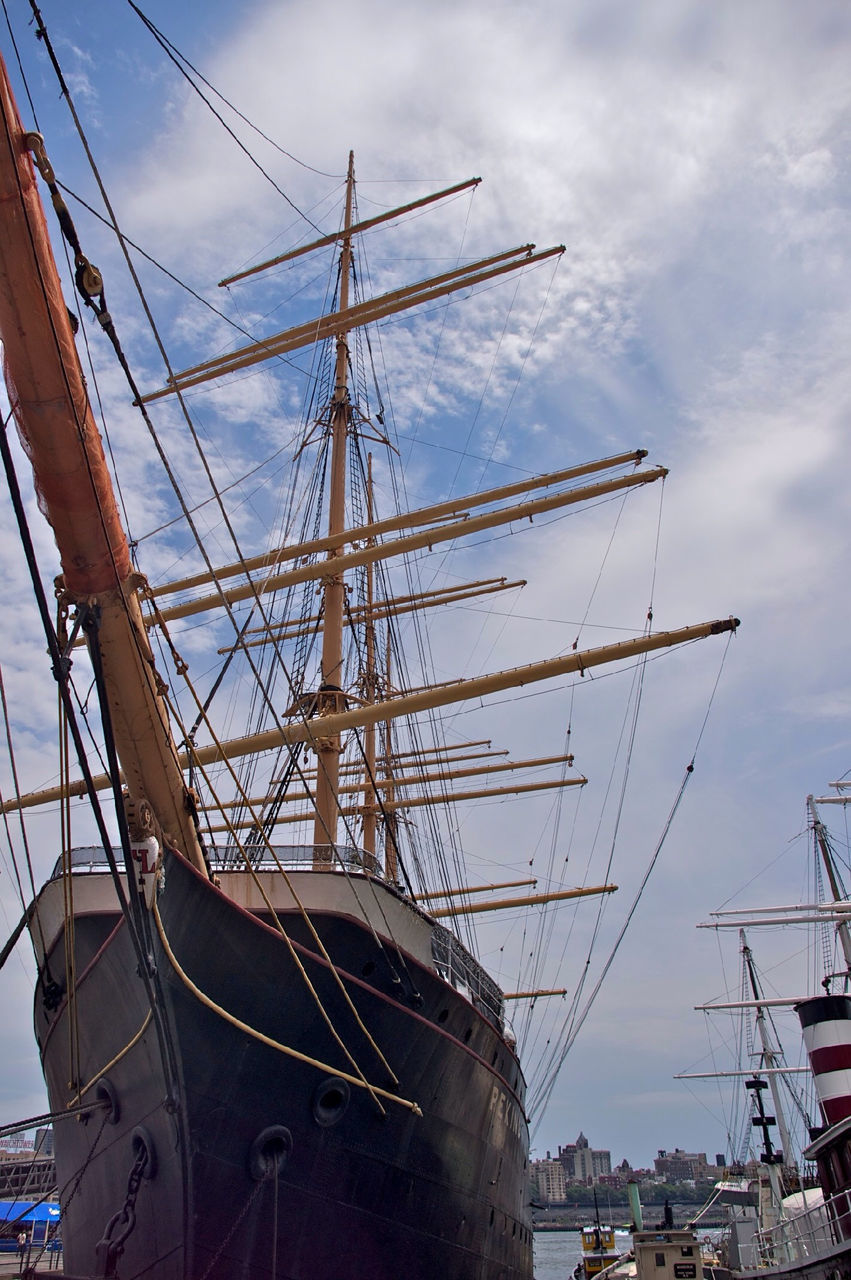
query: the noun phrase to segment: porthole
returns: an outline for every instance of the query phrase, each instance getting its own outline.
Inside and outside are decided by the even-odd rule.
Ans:
[[[375,961],[369,960],[362,966],[362,976],[367,977],[371,976],[375,972],[376,966]]]
[[[107,1123],[114,1125],[119,1122],[121,1113],[119,1098],[115,1087],[109,1079],[105,1077],[98,1082],[96,1089],[96,1098],[105,1105]]]
[[[442,1009],[439,1014],[437,1020],[439,1023],[444,1024],[448,1017],[449,1013],[448,1009]]]
[[[131,1136],[131,1142],[134,1161],[138,1159],[143,1149],[147,1155],[142,1171],[142,1176],[149,1180],[155,1177],[157,1170],[157,1155],[153,1140],[148,1130],[143,1126],[136,1126]]]
[[[329,1127],[339,1122],[347,1110],[350,1099],[350,1089],[348,1083],[340,1078],[331,1077],[322,1082],[315,1092],[312,1106],[313,1116],[317,1124],[323,1127]]]
[[[469,1043],[472,1033],[472,1029],[471,1027],[466,1030],[464,1037],[464,1042],[465,1044]]]
[[[257,1135],[249,1151],[249,1170],[253,1180],[262,1181],[278,1177],[282,1171],[292,1150],[293,1142],[290,1131],[283,1126],[275,1125],[266,1128]]]

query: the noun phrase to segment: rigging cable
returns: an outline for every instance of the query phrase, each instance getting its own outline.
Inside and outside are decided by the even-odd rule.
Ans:
[[[168,1078],[169,1094],[174,1092],[173,1047],[168,1029],[159,1010],[143,944],[131,906],[128,902],[93,779],[68,688],[67,660],[60,649],[47,605],[24,506],[14,467],[6,430],[0,432],[0,453],[40,616],[46,638],[54,675],[62,696],[66,717],[103,849],[107,860],[121,911],[129,932],[138,963],[138,972],[144,984],[149,1004],[155,1011],[155,1022],[160,1057]]]
[[[554,1053],[545,1078],[537,1090],[535,1099],[529,1107],[530,1117],[539,1116],[545,1107],[554,1087],[559,1072],[590,1010],[617,953],[666,840],[689,781],[694,771],[696,755],[702,740],[720,680],[732,636],[729,635],[691,759],[685,771],[676,796],[637,892],[600,975],[584,1006],[571,1027],[564,1042],[558,1046],[558,1053]]]
[[[323,232],[292,200],[265,169],[226,122],[223,117],[198,87],[181,63],[185,62],[195,74],[199,74],[192,65],[159,30],[132,0],[128,0],[128,3],[190,86],[205,104],[239,148],[295,213],[321,236]],[[231,104],[217,91],[213,90],[219,98],[235,111]],[[212,89],[211,85],[201,75],[200,79]],[[249,123],[241,113],[235,112],[244,120]]]
[[[339,971],[332,961],[303,903],[269,839],[264,833],[263,842],[285,883],[321,955],[327,963],[337,985],[357,1024],[394,1083],[398,1083],[396,1076],[373,1037],[364,1024],[343,981]],[[331,1033],[370,1093],[374,1096],[374,1087],[367,1083],[366,1078],[335,1028],[296,951],[295,945],[287,933],[259,879],[251,859],[231,826],[231,837],[243,856],[246,867],[272,916],[299,973],[306,985]],[[183,673],[191,693],[200,707],[200,702],[190,680],[184,663],[178,657],[175,664]],[[238,789],[242,790],[239,780],[227,757],[222,752],[225,765]],[[255,826],[261,826],[258,816],[254,811],[248,796],[243,795],[244,803],[251,814]],[[161,622],[169,647],[176,653],[164,624]],[[221,745],[216,738],[212,727],[207,720],[207,726],[217,746]],[[173,715],[174,711],[167,693],[163,695]],[[203,766],[199,766],[204,777],[210,783]]]
[[[0,665],[0,695],[7,748],[9,759],[30,889],[31,901],[34,904],[37,893],[25,821],[20,803],[21,793],[2,668]],[[24,915],[16,931],[17,937],[28,922],[30,911],[27,907],[27,900],[14,848],[7,809],[3,802],[3,821],[19,896]],[[42,952],[46,955],[46,949],[40,914],[37,910],[31,910],[38,930]]]
[[[266,134],[227,99],[182,53],[155,28],[153,23],[129,0],[128,1],[151,32],[163,40],[168,46],[219,99],[258,135],[280,153],[301,167],[320,176],[336,179],[345,179],[345,174],[328,173],[315,168],[285,149]]]
[[[561,261],[560,255],[554,260],[552,273],[548,282],[533,330],[515,378],[500,422],[491,444],[490,455],[480,477],[480,484],[484,484],[484,477],[488,466],[493,462],[493,458],[509,416],[535,342],[546,310],[549,303],[550,296]],[[522,273],[518,279],[518,284],[522,277]]]
[[[234,630],[238,634],[239,628],[233,611],[218,581],[207,551],[191,516],[176,477],[144,404],[121,346],[101,291],[100,303],[89,300],[107,336],[112,344],[145,423],[199,550],[217,588]],[[173,370],[140,280],[135,269],[96,163],[35,0],[29,0],[38,22],[38,36],[45,44],[111,221],[153,335],[169,376],[173,377]],[[213,494],[216,498],[223,521],[240,560],[244,559],[236,534],[221,499],[183,394],[177,390],[177,399]],[[268,628],[268,619],[254,580],[247,574],[248,581],[252,585],[256,607]],[[249,652],[244,648],[246,660],[261,689],[265,687]],[[276,727],[282,729],[279,717],[267,694],[267,704]],[[279,654],[280,666],[289,681],[289,675]]]
[[[611,877],[612,868],[624,806],[642,698],[643,688],[648,659],[645,655],[637,663],[633,679],[633,685],[621,728],[610,775],[601,807],[594,839],[586,861],[585,884],[602,826],[603,818],[614,781],[616,767],[625,735],[627,742],[624,768],[607,863],[603,879],[607,884]],[[555,1046],[548,1040],[543,1050],[550,1049],[550,1059],[564,1039],[569,1037],[569,1028],[577,1015],[581,996],[590,973],[591,960],[608,902],[605,897],[598,903],[595,922],[583,967]],[[648,634],[652,627],[656,577],[659,552],[664,491],[664,480],[660,493],[648,596],[649,600],[643,631]],[[627,494],[619,504],[616,519],[586,606],[583,622],[587,619],[593,599],[596,594],[624,512]],[[563,960],[572,935],[572,925],[563,944],[561,956]],[[572,645],[573,651],[578,648],[581,636],[581,625]],[[573,924],[578,919],[578,908],[574,911]],[[539,1028],[538,1039],[543,1031],[543,1022]]]

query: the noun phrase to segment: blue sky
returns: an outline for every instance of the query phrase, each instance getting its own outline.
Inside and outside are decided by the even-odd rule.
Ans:
[[[237,127],[289,198],[324,230],[336,226],[346,154],[355,149],[362,216],[476,174],[485,179],[476,194],[365,246],[376,287],[438,271],[440,262],[530,241],[566,244],[563,260],[461,307],[382,331],[382,353],[414,502],[640,446],[672,470],[664,492],[653,606],[659,628],[736,613],[744,624],[731,647],[686,798],[611,974],[565,1068],[534,1142],[541,1152],[584,1133],[635,1163],[649,1162],[658,1146],[720,1151],[727,1145],[717,1099],[671,1081],[707,1051],[695,1004],[722,988],[716,947],[692,925],[752,880],[744,901],[794,901],[804,889],[804,797],[851,768],[847,647],[849,416],[849,14],[844,3],[700,2],[503,4],[469,0],[420,6],[365,0],[356,13],[335,1],[205,6],[203,27],[187,7],[148,2],[147,14],[233,103],[303,164]],[[264,333],[300,318],[321,289],[304,271],[222,299],[214,284],[224,272],[311,232],[217,128],[127,6],[104,0],[68,7],[45,0],[44,15],[125,232],[198,290]],[[450,572],[478,574],[480,565],[531,581],[506,611],[455,613],[448,636],[435,639],[437,665],[466,652],[468,668],[497,668],[569,647],[587,613],[584,643],[640,630],[650,594],[660,499],[655,487],[627,504],[608,557],[615,505],[561,520],[477,552],[455,551]],[[613,874],[622,888],[607,907],[603,939],[613,939],[660,832],[697,739],[725,646],[715,642],[651,663]],[[572,750],[591,783],[580,800],[567,799],[558,838],[567,880],[589,857],[630,685],[627,675],[527,698],[459,716],[454,731],[498,738],[517,755],[555,754],[572,716]],[[303,383],[277,384],[263,374],[197,404],[221,477],[236,476],[293,430]],[[547,849],[549,802],[468,805],[460,821],[472,868],[486,879]],[[47,143],[61,180],[94,204],[95,192],[22,0],[8,5]],[[20,960],[0,977],[9,1051],[0,1075],[0,1119],[41,1110],[24,974]],[[52,774],[35,721],[49,718],[53,689],[31,692],[41,647],[34,624],[5,609],[0,626],[27,639],[4,671],[7,686],[30,699],[21,762],[33,787]],[[125,492],[136,534],[172,514],[116,375],[100,362],[117,450],[141,458],[146,482]],[[143,273],[178,366],[231,340],[225,322],[173,295],[147,267]],[[78,214],[83,241],[108,273],[108,299],[146,387],[162,380],[115,254],[92,219]],[[574,987],[589,919],[561,908],[551,943],[564,986]],[[497,969],[523,926],[514,920],[482,930],[482,956]],[[167,408],[161,420],[188,490],[197,488],[197,469]],[[6,588],[15,599],[24,585],[6,513],[1,525]],[[148,546],[151,579],[176,571],[176,538]],[[239,507],[246,538],[268,512]],[[6,867],[0,879],[7,920],[16,918]],[[42,529],[38,542],[51,575],[51,535]],[[774,964],[787,942],[761,939]],[[185,644],[201,660],[201,639],[187,630]],[[608,807],[595,860],[611,835]]]

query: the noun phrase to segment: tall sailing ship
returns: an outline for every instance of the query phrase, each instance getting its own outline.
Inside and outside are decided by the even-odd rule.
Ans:
[[[39,966],[34,1019],[54,1126],[66,1276],[369,1280],[404,1273],[413,1280],[531,1280],[532,1258],[525,1084],[502,993],[461,937],[476,911],[611,891],[612,884],[486,899],[453,880],[454,848],[430,816],[452,801],[583,783],[566,757],[496,762],[481,741],[454,746],[441,739],[435,710],[735,629],[735,618],[712,621],[471,678],[409,687],[404,619],[515,586],[501,579],[423,589],[405,567],[416,552],[656,481],[665,470],[647,467],[642,449],[386,517],[377,511],[371,444],[393,461],[381,416],[364,408],[361,334],[386,317],[518,271],[561,252],[522,246],[370,299],[355,291],[358,237],[473,184],[465,184],[366,220],[357,219],[354,163],[350,157],[340,229],[255,270],[334,244],[339,253],[333,304],[326,314],[169,376],[159,389],[136,388],[104,299],[103,282],[81,247],[43,138],[23,129],[4,68],[0,216],[0,320],[10,404],[62,562],[54,604],[45,597],[8,440],[3,439],[4,464],[62,703],[62,777],[56,787],[7,800],[6,810],[60,804],[63,840],[55,870],[25,913]],[[166,399],[187,415],[191,389],[299,350],[317,351],[312,406],[294,470],[304,469],[311,503],[292,500],[286,538],[254,555],[237,548],[230,564],[215,566],[199,538],[199,571],[153,589],[135,566],[119,512],[39,198],[39,182],[48,189],[75,261],[77,289],[115,349],[146,427]],[[196,678],[179,651],[180,625],[215,610],[234,624],[213,674]],[[93,769],[72,678],[88,662],[99,707],[102,767]],[[70,805],[85,796],[98,834],[86,847],[72,847]],[[562,770],[555,781],[512,783],[511,770],[550,764]],[[303,831],[302,844],[286,843],[287,828]]]

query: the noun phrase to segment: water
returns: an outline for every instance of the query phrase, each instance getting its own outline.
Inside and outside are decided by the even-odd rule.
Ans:
[[[581,1237],[579,1231],[546,1231],[534,1233],[533,1242],[534,1270],[534,1280],[570,1280],[575,1266],[582,1254]]]
[[[573,1270],[582,1257],[581,1236],[580,1231],[540,1231],[533,1234],[534,1280],[572,1280]],[[619,1253],[627,1251],[631,1246],[630,1232],[615,1230],[615,1246]]]

